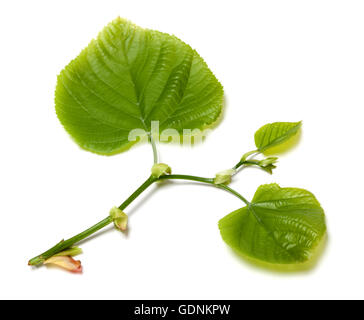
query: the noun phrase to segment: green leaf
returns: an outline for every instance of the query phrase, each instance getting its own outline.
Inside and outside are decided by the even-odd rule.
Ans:
[[[112,154],[123,151],[135,143],[127,138],[132,129],[142,129],[147,132],[151,131],[151,121],[159,121],[159,133],[166,129],[176,129],[181,136],[184,129],[204,129],[215,123],[222,111],[223,99],[223,88],[197,52],[176,37],[156,31],[141,28],[124,19],[118,18],[105,27],[100,33],[59,75],[55,94],[56,110],[58,117],[67,131],[82,148],[99,154]]]
[[[53,256],[53,257],[60,256],[75,256],[80,254],[83,253],[82,249],[78,247],[74,246],[76,247],[72,247],[64,251],[58,253]]]
[[[238,253],[260,261],[277,264],[292,264],[303,263],[309,259],[326,232],[326,228],[324,212],[314,195],[306,190],[294,188],[282,188],[275,184],[261,185],[256,192],[252,202],[249,206],[237,210],[226,216],[219,221],[219,227],[223,240]]]
[[[299,129],[301,128],[302,122],[277,122],[275,123],[267,124],[260,128],[255,134],[255,142],[256,146],[260,152],[264,152],[271,148],[281,144],[287,141],[298,133]]]

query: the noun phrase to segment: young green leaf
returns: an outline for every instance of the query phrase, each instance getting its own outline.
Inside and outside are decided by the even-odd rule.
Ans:
[[[67,131],[82,148],[99,154],[112,154],[123,151],[136,142],[127,140],[132,129],[142,129],[149,133],[152,121],[159,121],[160,132],[167,128],[177,130],[180,135],[184,129],[203,129],[213,124],[218,118],[222,110],[223,98],[223,88],[197,52],[176,37],[156,31],[141,28],[121,18],[117,18],[103,29],[96,39],[91,42],[59,75],[55,94],[56,110],[58,117]]]
[[[267,124],[260,128],[255,134],[255,143],[257,148],[259,152],[264,152],[271,148],[281,144],[285,142],[291,138],[298,133],[299,129],[301,128],[302,122],[277,122],[275,123]]]
[[[270,263],[281,264],[295,264],[304,262],[310,259],[314,250],[322,239],[326,231],[324,212],[314,195],[306,190],[294,188],[280,188],[277,184],[261,185],[256,192],[252,202],[249,206],[237,210],[226,216],[219,221],[219,227],[223,240],[237,252],[251,258]]]
[[[74,246],[76,247],[72,247],[64,251],[58,253],[53,256],[75,256],[80,254],[83,253],[81,248]]]

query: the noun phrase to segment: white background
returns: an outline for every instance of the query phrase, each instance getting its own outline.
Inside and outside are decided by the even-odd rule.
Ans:
[[[300,299],[364,298],[364,247],[363,181],[364,27],[364,1],[211,1],[139,1],[74,1],[57,1],[2,1],[0,5],[0,137],[1,141],[0,174],[0,298],[19,298],[206,299]],[[220,218],[242,206],[239,200],[219,190],[190,183],[175,183],[152,188],[126,210],[130,217],[130,233],[126,236],[110,228],[81,245],[84,251],[80,258],[84,267],[84,275],[75,275],[56,269],[27,267],[27,260],[47,249],[63,238],[68,238],[106,217],[110,208],[121,203],[148,175],[152,161],[151,146],[144,145],[113,157],[98,156],[82,150],[71,140],[58,121],[54,108],[54,92],[57,74],[109,22],[120,15],[141,26],[174,34],[197,49],[224,86],[227,104],[224,120],[202,145],[188,148],[166,145],[159,146],[162,160],[172,166],[174,172],[210,176],[233,165],[243,153],[254,148],[253,133],[264,123],[276,121],[304,121],[302,137],[298,146],[281,157],[273,177],[258,170],[245,170],[232,185],[249,199],[260,184],[274,182],[287,186],[307,188],[316,195],[326,212],[329,235],[327,247],[317,266],[308,272],[284,274],[257,268],[236,257],[220,238],[217,223]]]

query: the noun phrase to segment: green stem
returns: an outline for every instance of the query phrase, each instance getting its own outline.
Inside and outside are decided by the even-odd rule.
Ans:
[[[153,160],[154,164],[158,163],[158,152],[156,146],[156,144],[151,134],[149,134],[149,141],[151,144],[153,151]]]
[[[98,231],[108,225],[114,220],[109,216],[104,219],[88,229],[67,240],[63,240],[50,249],[39,255],[29,260],[28,265],[37,265],[42,263],[49,258],[58,253],[67,249],[76,243],[84,239]],[[153,177],[149,177],[136,191],[119,206],[119,209],[123,210],[132,202],[144,191],[152,184],[158,179]]]
[[[157,181],[157,178],[150,176],[133,194],[122,203],[119,207],[120,210],[123,210],[131,203],[142,193],[152,184],[156,181]]]
[[[188,175],[180,175],[166,175],[156,178],[151,176],[130,196],[119,206],[119,209],[123,210],[131,203],[150,186],[150,185],[159,180],[186,180],[200,182],[212,185],[220,189],[227,191],[242,200],[245,204],[249,205],[249,202],[241,195],[238,192],[227,186],[222,184],[214,184],[214,179]],[[49,258],[56,254],[69,248],[75,244],[93,234],[99,230],[110,224],[114,220],[109,216],[104,219],[98,223],[86,230],[67,240],[63,240],[50,249],[39,255],[29,260],[28,265],[37,265],[42,263]]]
[[[246,204],[249,205],[249,201],[236,191],[226,185],[222,184],[215,184],[213,178],[205,178],[196,176],[186,175],[179,175],[173,174],[175,175],[165,175],[160,177],[159,180],[187,180],[205,183],[212,185],[220,189],[222,189],[232,194],[237,197],[241,200]]]
[[[216,187],[224,190],[229,192],[237,197],[241,200],[248,206],[250,205],[250,202],[244,197],[236,191],[233,189],[225,185],[221,184],[220,185],[216,185]]]
[[[249,163],[251,162],[247,159],[254,156],[260,153],[260,151],[258,150],[253,150],[244,154],[241,159],[241,160],[232,168],[236,170],[237,169],[241,166],[248,164],[257,164],[255,163]]]
[[[243,160],[245,161],[240,161],[232,168],[235,170],[242,166],[251,165],[255,165],[259,167],[260,167],[258,163],[252,160]]]
[[[164,175],[160,177],[159,176],[159,180],[187,180],[192,181],[201,182],[209,184],[214,184],[214,179],[212,178],[206,178],[189,175],[176,174],[172,174],[170,175]]]

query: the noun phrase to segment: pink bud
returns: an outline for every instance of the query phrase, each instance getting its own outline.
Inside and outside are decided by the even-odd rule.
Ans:
[[[55,265],[62,268],[74,273],[82,273],[82,268],[81,263],[79,260],[75,260],[70,256],[54,256],[44,261],[44,264],[50,264]]]

